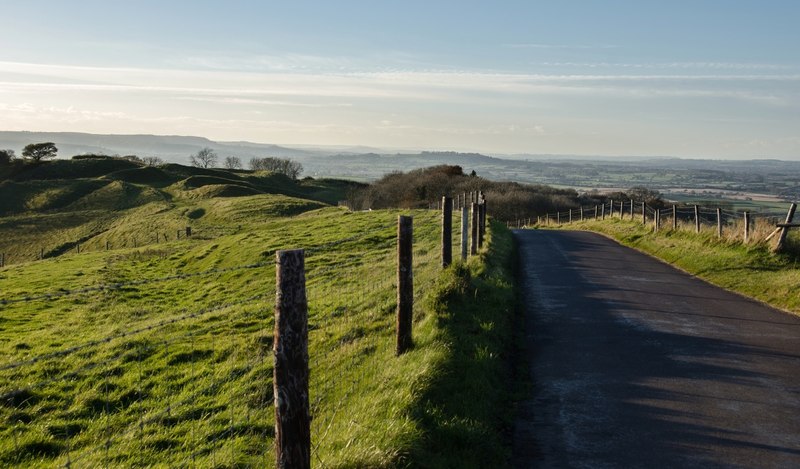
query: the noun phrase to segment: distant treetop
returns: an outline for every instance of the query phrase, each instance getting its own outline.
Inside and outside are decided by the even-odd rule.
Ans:
[[[22,157],[37,163],[45,159],[50,159],[55,157],[58,150],[53,142],[45,142],[43,143],[32,143],[25,146],[22,152]]]

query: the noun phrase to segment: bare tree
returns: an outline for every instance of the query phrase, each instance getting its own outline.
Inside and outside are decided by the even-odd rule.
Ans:
[[[225,169],[243,169],[242,163],[239,157],[231,156],[227,156],[223,164]]]
[[[164,162],[162,158],[155,156],[148,156],[141,158],[141,160],[146,166],[158,166],[163,164]]]
[[[216,153],[211,148],[205,147],[193,155],[190,155],[190,162],[193,166],[203,168],[207,168],[212,167],[216,164],[218,157]]]

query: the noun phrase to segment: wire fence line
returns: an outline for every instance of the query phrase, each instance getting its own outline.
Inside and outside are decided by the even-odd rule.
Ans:
[[[651,224],[656,232],[663,229],[682,230],[692,230],[699,233],[713,228],[718,238],[747,243],[770,241],[776,234],[780,235],[774,249],[780,252],[789,229],[799,227],[793,220],[796,203],[790,204],[788,213],[776,210],[748,211],[717,207],[712,208],[694,205],[653,206],[641,201],[610,201],[590,207],[581,207],[509,222],[506,225],[518,227],[557,225],[587,220],[624,219],[639,220],[644,224]]]
[[[267,280],[263,289],[246,298],[230,297],[204,308],[155,308],[107,333],[91,335],[71,343],[66,337],[61,347],[27,355],[27,346],[18,348],[18,353],[0,366],[0,440],[0,465],[26,467],[34,463],[46,467],[107,467],[158,464],[189,467],[270,467],[275,465],[275,399],[273,389],[276,287]],[[379,448],[367,438],[354,440],[344,429],[358,428],[357,434],[381,435],[387,432],[359,399],[359,388],[381,383],[383,364],[394,357],[395,313],[397,306],[396,223],[392,222],[307,248],[308,334],[309,338],[311,441],[309,452],[314,466],[329,467],[350,453],[353,460]],[[80,303],[85,295],[102,294],[115,299],[129,287],[156,285],[190,287],[199,280],[214,282],[233,272],[247,271],[266,279],[275,275],[275,262],[259,261],[235,266],[78,288],[0,298],[0,306],[18,311],[60,309],[69,298]],[[439,272],[441,251],[437,243],[441,219],[426,215],[416,229],[413,262],[415,299],[427,293]],[[9,310],[0,310],[0,320],[12,320]],[[459,236],[454,228],[449,235],[456,247]],[[453,226],[459,226],[461,214],[453,214]],[[368,247],[364,252],[352,251],[362,243]]]

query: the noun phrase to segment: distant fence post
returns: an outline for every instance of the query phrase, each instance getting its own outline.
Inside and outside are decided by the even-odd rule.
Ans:
[[[624,202],[620,201],[620,205],[619,212],[620,219],[623,219],[624,217]]]
[[[276,466],[280,468],[310,468],[310,423],[309,400],[308,333],[308,315],[306,294],[303,250],[276,251],[276,303],[273,348],[274,355],[273,386],[275,413],[275,438]]]
[[[701,229],[700,219],[699,212],[699,207],[698,205],[694,205],[694,209],[695,229],[696,233],[700,233]]]
[[[749,243],[750,227],[750,215],[748,211],[745,211],[743,215],[744,219],[744,230],[743,239],[745,244]]]
[[[677,210],[676,205],[672,204],[672,227],[673,231],[677,230]]]
[[[717,222],[717,232],[718,238],[722,238],[723,233],[722,218],[722,212],[721,208],[718,207],[716,210]]]
[[[185,229],[185,234],[187,238],[191,237],[192,235],[192,230],[190,226],[187,226]]]
[[[0,268],[5,267],[5,253],[0,253]]]
[[[580,221],[584,221],[584,210],[582,206],[580,208]]]
[[[604,220],[605,218],[605,204],[604,202],[601,206],[601,220]]]
[[[780,252],[783,248],[790,228],[787,225],[781,228],[781,229],[777,244],[776,243],[775,252]],[[796,203],[792,203],[788,212],[785,220],[785,224],[791,224],[797,207]]]
[[[630,199],[630,218],[632,222],[634,219],[635,212],[634,207],[634,200],[632,199]]]
[[[452,223],[453,201],[452,197],[445,197],[442,198],[442,235],[441,239],[442,259],[442,268],[449,266],[452,262]]]
[[[598,205],[595,205],[594,210],[594,220],[597,220],[598,218]]]
[[[40,260],[43,260],[44,258],[44,248],[41,248],[40,251]]]
[[[572,223],[573,221],[573,209],[570,208],[569,211],[569,223]]]
[[[660,219],[661,212],[660,209],[656,209],[654,213],[654,232],[657,233],[660,229],[661,220]]]
[[[469,210],[465,203],[461,208],[461,259],[466,261],[468,252],[469,228]]]
[[[478,250],[479,215],[478,210],[479,212],[478,204],[472,201],[471,206],[471,221],[470,225],[471,230],[470,249],[470,255],[476,255]]]
[[[646,209],[647,207],[646,202],[641,202],[642,220],[642,222],[645,226],[647,222]]]
[[[613,218],[614,212],[614,200],[612,199],[610,199],[609,204],[609,217],[612,218]]]
[[[482,247],[484,242],[486,222],[486,206],[485,201],[478,204],[479,221],[478,232],[478,248]]]
[[[560,212],[557,211],[556,216],[558,226],[559,225],[561,224],[561,216]]]
[[[397,282],[398,288],[397,293],[396,352],[398,356],[404,353],[412,347],[413,281],[413,218],[409,216],[400,216],[398,220]]]

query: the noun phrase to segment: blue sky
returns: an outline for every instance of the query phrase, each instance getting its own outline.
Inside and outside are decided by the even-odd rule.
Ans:
[[[688,1],[402,1],[273,2],[263,1],[0,1],[4,28],[0,45],[0,130],[21,130],[198,135],[216,139],[291,144],[372,145],[377,147],[477,151],[492,153],[550,153],[600,155],[668,155],[690,157],[800,159],[800,1]]]

